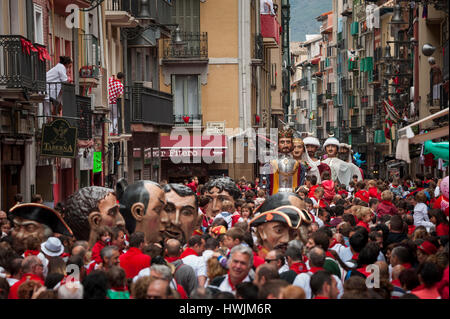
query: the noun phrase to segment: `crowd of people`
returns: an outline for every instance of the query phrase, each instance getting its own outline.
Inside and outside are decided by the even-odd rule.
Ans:
[[[115,190],[99,187],[87,187],[79,190],[55,209],[43,206],[42,199],[23,204],[19,195],[16,205],[7,212],[0,211],[1,238],[0,247],[0,299],[441,299],[449,299],[449,225],[448,218],[449,178],[438,180],[432,177],[396,178],[389,181],[377,180],[358,180],[357,176],[346,186],[332,181],[329,172],[323,172],[320,184],[315,176],[306,176],[304,184],[292,192],[280,192],[269,196],[264,179],[248,182],[245,178],[235,181],[227,177],[212,178],[200,186],[196,177],[182,184],[160,183],[143,180],[130,185],[119,182]]]

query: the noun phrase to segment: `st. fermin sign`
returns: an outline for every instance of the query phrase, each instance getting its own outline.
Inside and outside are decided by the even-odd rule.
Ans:
[[[52,123],[43,125],[43,131],[41,143],[41,156],[69,157],[72,158],[76,156],[77,132],[77,127],[71,127],[67,121],[63,119],[55,119]]]

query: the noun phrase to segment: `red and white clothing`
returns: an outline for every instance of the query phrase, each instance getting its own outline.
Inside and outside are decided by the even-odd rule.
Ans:
[[[171,282],[169,283],[170,287],[171,288],[175,290],[180,294],[180,298],[183,299],[188,299],[187,293],[186,292],[184,288],[176,282],[175,278],[172,278]],[[147,276],[150,276],[151,272],[150,266],[145,268],[139,271],[139,273],[135,276],[133,278],[133,283],[137,281],[139,278]]]
[[[297,275],[293,283],[293,285],[300,287],[304,290],[306,297],[306,299],[311,299],[312,297],[312,293],[310,285],[310,279],[313,274],[320,270],[324,270],[324,268],[318,267],[312,267],[306,272],[304,272]],[[335,275],[332,275],[336,281],[339,292],[338,299],[340,299],[344,291],[342,282],[340,278]]]
[[[141,269],[148,267],[150,267],[151,263],[151,257],[145,254],[138,248],[134,247],[130,247],[127,252],[119,257],[120,262],[120,266],[125,270],[127,278],[132,278],[138,274]]]
[[[192,267],[196,274],[197,278],[201,276],[207,277],[207,268],[206,263],[202,256],[198,256],[198,255],[193,249],[188,247],[183,252],[180,257],[184,264],[186,264]]]
[[[115,104],[117,103],[117,99],[119,96],[123,94],[123,89],[124,87],[120,80],[113,78],[115,77],[110,77],[108,80],[108,87],[109,103],[111,104]]]
[[[355,193],[355,197],[358,198],[367,203],[369,203],[369,198],[370,200],[369,193],[369,192],[365,190],[360,190]]]
[[[222,282],[218,287],[219,290],[223,292],[229,292],[235,295],[236,294],[236,290],[235,286],[231,281],[229,277],[229,274],[227,274]],[[248,275],[240,282],[251,282],[250,278]]]
[[[44,284],[44,282],[41,277],[31,273],[27,273],[23,275],[20,280],[13,284],[10,288],[8,299],[18,299],[18,294],[17,296],[18,290],[20,285],[25,282],[30,280],[34,280],[40,282],[43,286]]]

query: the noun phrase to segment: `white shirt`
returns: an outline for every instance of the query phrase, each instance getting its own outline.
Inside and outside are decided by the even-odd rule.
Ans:
[[[275,15],[274,9],[273,8],[273,1],[271,0],[260,0],[260,14],[270,14]]]
[[[133,283],[137,281],[139,278],[147,276],[150,276],[151,272],[151,271],[150,267],[147,267],[143,269],[134,277],[133,277],[132,281]],[[175,290],[177,290],[177,284],[174,278],[173,277],[170,283],[170,287]]]
[[[440,190],[439,186],[436,186],[434,193],[435,198],[438,198],[440,195]]]
[[[226,276],[225,274],[225,278],[219,286],[218,289],[223,292],[229,292],[234,294],[235,296],[236,292],[236,291],[232,289],[232,288],[229,283],[228,277],[228,273]],[[247,275],[243,281],[241,282],[249,282],[251,281],[249,276]]]
[[[194,270],[196,274],[197,278],[201,276],[203,276],[207,277],[207,270],[206,263],[202,256],[189,255],[181,259],[183,263],[188,265],[192,267]]]
[[[414,220],[414,224],[416,227],[419,226],[424,226],[427,228],[427,232],[431,230],[429,229],[435,225],[429,221],[428,212],[428,208],[426,204],[422,203],[417,203],[414,208],[414,212],[413,216]]]
[[[225,220],[226,221],[228,225],[228,229],[230,229],[232,226],[232,214],[228,212],[221,212],[215,216],[214,220],[221,218]]]
[[[65,82],[68,80],[66,67],[63,64],[59,63],[56,65],[46,73],[46,82],[51,82],[49,83],[56,82]],[[56,99],[58,96],[61,88],[61,84],[49,84],[47,88],[48,94],[49,92],[50,97]]]
[[[214,251],[208,249],[203,252],[202,257],[206,265],[207,265],[207,261],[211,258],[214,253]]]
[[[306,297],[306,299],[311,299],[312,297],[312,293],[310,285],[310,279],[313,274],[309,271],[305,273],[301,273],[297,275],[293,283],[293,285],[300,287],[304,290]],[[336,281],[339,292],[337,299],[340,299],[343,294],[344,291],[342,282],[336,275],[332,275]]]
[[[280,274],[282,273],[290,270],[288,265],[287,264],[286,262],[284,265],[279,268],[278,273]]]

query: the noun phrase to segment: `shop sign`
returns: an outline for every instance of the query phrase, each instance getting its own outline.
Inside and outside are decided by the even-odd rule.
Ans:
[[[41,156],[68,157],[72,158],[76,156],[77,136],[77,128],[70,126],[68,122],[64,119],[57,119],[49,124],[43,124],[43,130],[41,144]]]
[[[206,135],[224,135],[225,133],[225,123],[223,120],[222,122],[218,121],[219,122],[207,122],[206,125]]]
[[[100,152],[94,152],[93,161],[93,173],[97,173],[102,171],[102,153]]]

